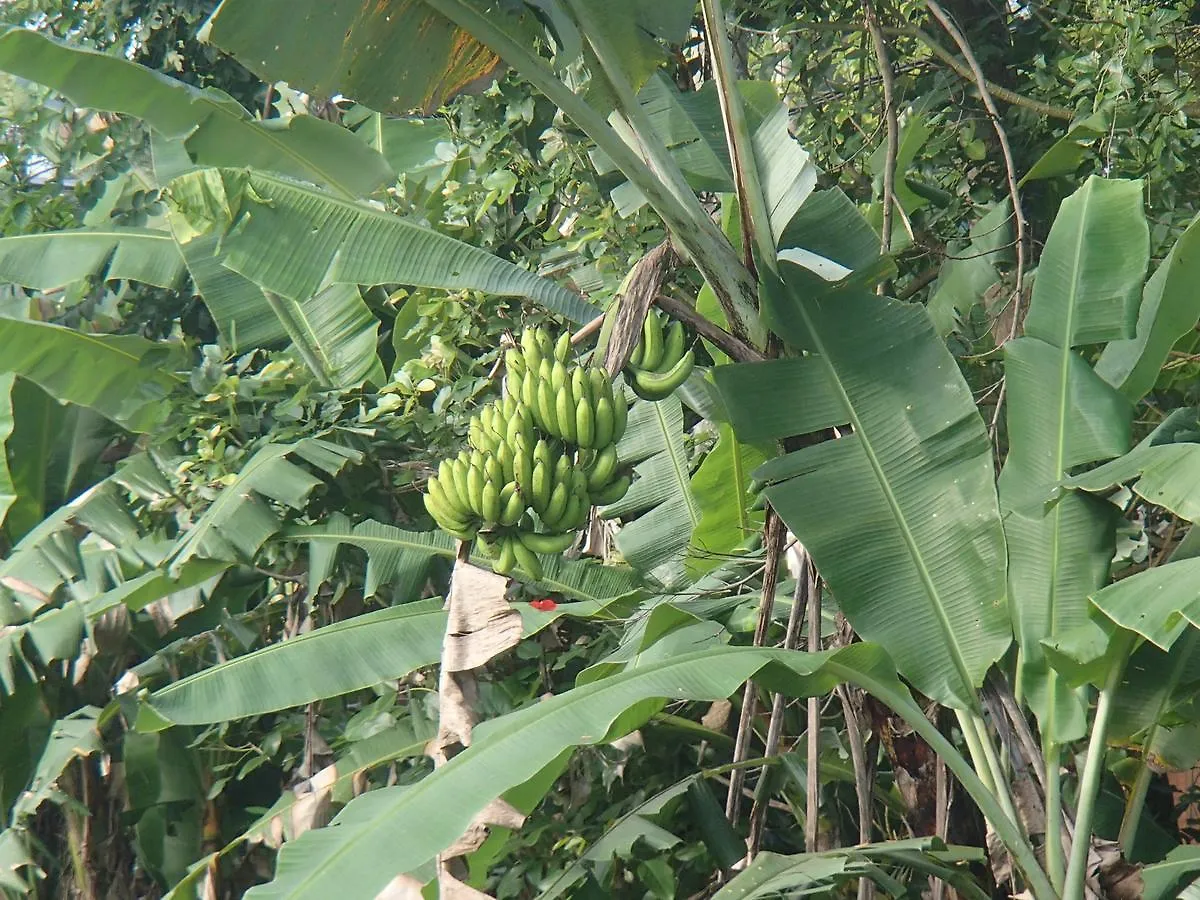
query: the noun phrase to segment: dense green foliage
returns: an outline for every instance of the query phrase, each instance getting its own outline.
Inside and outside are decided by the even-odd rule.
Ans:
[[[1197,361],[1197,40],[1191,4],[1101,0],[1006,5],[998,0],[777,2],[429,0],[19,0],[0,8],[0,516],[0,893],[16,897],[397,897],[470,888],[494,897],[921,896],[939,878],[963,896],[1177,897],[1200,870],[1187,803],[1164,776],[1200,762],[1196,708]],[[491,631],[511,634],[469,673],[474,739],[458,756],[437,743],[452,704],[441,672],[462,606],[444,608],[461,548],[430,518],[422,497],[438,463],[466,448],[472,416],[502,395],[506,352],[529,326],[575,330],[612,312],[573,352],[629,382],[629,423],[615,451],[632,484],[570,551],[516,566]],[[634,384],[648,315],[686,319],[690,377],[677,391]],[[988,84],[982,95],[967,57],[930,9],[956,20]],[[948,768],[955,802],[938,810],[939,765]],[[474,820],[492,827],[439,862]],[[808,559],[826,590],[813,607]],[[798,641],[804,604],[820,617]],[[1064,812],[1079,837],[1062,849]]]

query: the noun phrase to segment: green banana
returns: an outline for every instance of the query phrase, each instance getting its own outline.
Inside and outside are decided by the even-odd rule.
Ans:
[[[536,328],[535,334],[541,354],[545,358],[553,358],[554,348],[554,341],[550,337],[547,331],[542,328]]]
[[[507,373],[515,379],[519,381],[523,376],[526,370],[526,361],[524,356],[516,347],[511,347],[505,351],[504,357]]]
[[[550,381],[551,387],[556,393],[569,382],[570,374],[566,367],[562,362],[555,360],[551,370]]]
[[[444,486],[436,476],[428,479],[426,486],[427,495],[434,501],[437,506],[445,510],[448,518],[462,522],[466,521],[470,516],[471,510],[458,504],[446,491]]]
[[[518,522],[525,509],[524,496],[520,493],[517,483],[509,481],[501,490],[499,498],[501,510],[498,521],[502,526],[513,526]]]
[[[544,512],[549,502],[552,493],[551,480],[551,470],[540,460],[534,464],[531,479],[530,505],[539,515]]]
[[[536,394],[535,386],[536,382],[535,372],[527,369],[522,378],[520,386],[520,392],[522,403],[528,408],[533,407]]]
[[[634,391],[643,399],[651,401],[661,400],[673,393],[690,375],[694,367],[694,352],[689,349],[671,368],[662,373],[645,370],[634,371],[633,384]]]
[[[521,491],[526,494],[531,493],[533,481],[532,477],[533,469],[533,462],[532,455],[526,442],[522,439],[514,453],[514,460],[513,465],[516,483]]]
[[[523,544],[519,534],[512,539],[510,544],[516,563],[535,581],[540,580],[544,574],[541,564],[536,555]]]
[[[500,510],[499,489],[497,485],[498,479],[489,478],[483,486],[481,502],[482,519],[490,523],[497,523],[500,518]]]
[[[596,460],[588,470],[587,477],[587,488],[591,493],[602,489],[608,484],[617,467],[618,459],[615,445],[610,443],[599,455]]]
[[[555,395],[548,380],[539,380],[537,387],[537,401],[536,408],[540,416],[539,426],[550,435],[557,436],[561,435],[558,425],[555,402]]]
[[[542,553],[546,554],[561,553],[569,549],[576,541],[576,532],[569,532],[553,534],[537,533],[523,530],[518,532],[518,540],[534,553]]]
[[[686,332],[682,323],[677,320],[673,320],[667,330],[664,342],[664,349],[662,359],[656,371],[662,371],[673,366],[684,353],[686,345]]]
[[[554,355],[557,360],[565,364],[569,360],[571,352],[571,333],[568,330],[560,335],[555,345]]]
[[[449,467],[451,479],[455,494],[461,500],[464,507],[473,510],[473,506],[468,488],[467,479],[469,468],[469,459],[465,453],[460,453],[459,457],[452,461]]]
[[[567,508],[570,495],[565,482],[559,481],[554,487],[544,511],[541,515],[542,521],[551,529],[557,528]]]
[[[594,418],[594,429],[592,446],[599,448],[606,448],[614,443],[613,435],[615,428],[615,412],[611,398],[603,394],[596,403],[593,414]]]
[[[484,481],[486,477],[481,467],[472,464],[469,468],[467,474],[467,483],[468,489],[467,496],[473,512],[478,515],[482,514],[482,501]]]
[[[601,490],[592,494],[590,498],[594,506],[605,506],[615,503],[624,497],[628,490],[632,480],[630,475],[627,473],[622,475]]]
[[[503,477],[506,482],[514,480],[515,474],[513,459],[513,453],[510,447],[507,443],[502,442],[498,446],[494,457],[498,463]]]
[[[507,575],[511,573],[517,562],[514,550],[514,538],[510,535],[506,535],[498,541],[498,554],[493,565],[493,571],[500,575]]]
[[[623,390],[614,386],[613,410],[614,414],[614,421],[611,442],[616,443],[621,439],[626,430],[628,413],[628,407]]]
[[[555,392],[555,416],[558,429],[558,435],[571,444],[576,442],[575,426],[576,422],[574,404],[569,385],[565,383]]]
[[[527,327],[523,331],[520,343],[528,371],[537,372],[543,357],[534,329]]]
[[[664,351],[662,323],[655,310],[649,309],[643,327],[643,338],[644,350],[641,362],[636,368],[655,371],[662,361]]]

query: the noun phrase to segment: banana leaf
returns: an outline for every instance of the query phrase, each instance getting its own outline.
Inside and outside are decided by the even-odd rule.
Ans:
[[[1045,741],[1058,744],[1084,736],[1087,727],[1085,701],[1048,663],[1041,643],[1088,625],[1088,598],[1105,583],[1113,550],[1115,507],[1091,497],[1072,493],[1047,506],[1056,485],[1076,467],[1121,455],[1129,448],[1132,411],[1128,401],[1102,380],[1073,348],[1095,342],[1122,339],[1132,334],[1149,252],[1148,230],[1142,208],[1141,182],[1093,178],[1063,203],[1047,240],[1025,322],[1025,336],[1005,345],[1009,452],[998,482],[1009,550],[1010,605],[1019,646],[1018,681],[1038,718]]]
[[[762,308],[772,330],[805,356],[714,369],[735,433],[749,443],[838,429],[841,434],[767,462],[754,476],[767,483],[766,496],[796,537],[806,546],[856,632],[883,646],[906,678],[925,694],[954,708],[973,709],[985,671],[1005,652],[1012,639],[1005,604],[1005,551],[987,436],[968,387],[923,309],[880,298],[854,279],[832,286],[798,266],[782,263],[783,280],[765,282]]]

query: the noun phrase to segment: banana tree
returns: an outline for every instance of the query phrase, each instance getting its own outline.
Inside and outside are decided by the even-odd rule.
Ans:
[[[273,882],[252,889],[250,897],[376,896],[401,875],[427,882],[434,862],[494,801],[542,796],[571,749],[615,739],[644,723],[670,699],[723,701],[748,680],[789,696],[821,695],[846,682],[884,702],[941,756],[1016,863],[1018,885],[1040,900],[1083,897],[1092,879],[1092,833],[1110,733],[1144,747],[1121,834],[1130,855],[1151,771],[1191,686],[1195,561],[1181,558],[1109,585],[1117,508],[1101,496],[1127,481],[1142,498],[1192,522],[1190,431],[1176,420],[1129,453],[1131,408],[1189,320],[1193,230],[1143,287],[1149,252],[1137,183],[1091,180],[1064,204],[1046,243],[1022,338],[1006,346],[1009,452],[997,483],[990,441],[967,384],[925,309],[877,295],[874,287],[890,273],[865,219],[840,192],[814,192],[817,175],[770,86],[738,83],[719,0],[700,4],[715,79],[706,96],[686,97],[654,73],[693,23],[693,1],[489,3],[478,0],[224,0],[204,33],[264,77],[331,95],[341,93],[385,114],[429,107],[507,63],[544,94],[590,142],[597,166],[627,179],[612,199],[629,211],[648,204],[707,284],[689,319],[722,346],[748,347],[760,361],[714,365],[709,380],[683,392],[692,409],[720,423],[722,447],[694,476],[685,465],[680,400],[638,404],[624,453],[641,462],[642,493],[617,509],[630,567],[569,564],[548,568],[545,582],[583,603],[577,614],[602,615],[618,599],[666,610],[685,601],[638,593],[639,579],[687,556],[689,545],[729,553],[755,518],[754,487],[764,487],[767,534],[778,517],[808,551],[861,642],[823,653],[721,645],[681,654],[665,639],[693,624],[644,626],[636,653],[596,668],[571,691],[481,725],[470,748],[418,783],[375,790],[348,803],[331,828],[309,830],[281,850]],[[44,289],[64,275],[37,269],[47,247],[89,247],[70,277],[92,274],[174,283],[186,272],[231,336],[250,328],[258,342],[287,341],[321,380],[348,385],[375,377],[374,342],[359,286],[400,283],[520,294],[577,321],[595,312],[562,286],[362,203],[382,167],[360,148],[346,170],[370,183],[351,190],[332,139],[317,153],[297,125],[279,164],[250,152],[231,160],[235,139],[260,148],[264,129],[221,98],[198,98],[105,61],[111,80],[70,78],[74,51],[4,34],[0,64],[105,108],[141,116],[172,145],[157,147],[172,213],[159,231],[58,235],[0,248],[8,279]],[[368,615],[230,661],[125,703],[125,711],[146,734],[295,706],[392,679],[436,660],[437,610],[417,607]],[[187,566],[251,557],[280,527],[255,494],[297,506],[318,481],[285,457],[293,454],[332,475],[351,457],[345,450],[309,444],[264,449],[149,570],[151,578],[183,579]],[[936,840],[781,860],[763,855],[725,888],[730,895],[867,876],[891,886],[886,869],[922,871],[965,888],[963,862]],[[287,533],[310,547],[310,584],[319,585],[341,544],[369,553],[368,594],[383,580],[412,587],[455,550],[446,538],[377,523],[334,520]],[[14,370],[61,399],[90,404],[126,428],[153,429],[157,408],[140,393],[113,407],[34,353]],[[988,675],[1012,687],[1041,734],[1040,759],[1006,737],[1029,720],[999,721],[981,692]],[[1044,817],[1034,817],[1011,785],[1017,755],[1044,774]],[[1146,896],[1164,896],[1190,863],[1174,858],[1141,871]],[[933,726],[913,691],[955,712],[962,746]],[[90,342],[96,354],[127,351],[114,376],[129,379],[144,355],[114,341]],[[1115,712],[1150,691],[1143,726],[1113,730]],[[1087,737],[1072,804],[1063,789],[1062,762]],[[731,211],[723,233],[697,195],[724,191]],[[219,851],[200,859],[171,895],[191,896]],[[781,565],[770,541],[766,551],[737,550],[752,565]],[[145,90],[147,102],[102,93],[127,82]],[[734,472],[734,490],[713,489],[717,464]],[[1095,369],[1078,349],[1110,342]],[[1062,854],[1067,820],[1074,823],[1069,865]],[[39,336],[48,326],[20,321],[10,327]],[[713,573],[678,592],[724,583]],[[547,621],[522,609],[529,634]],[[66,513],[49,534],[86,520]],[[1164,673],[1136,676],[1129,659]],[[45,533],[27,538],[38,562]],[[187,111],[162,119],[173,98]],[[278,689],[247,691],[250,678]]]

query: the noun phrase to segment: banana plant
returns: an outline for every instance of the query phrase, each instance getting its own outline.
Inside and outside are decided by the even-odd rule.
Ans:
[[[879,699],[935,749],[1012,856],[1021,888],[1038,900],[1082,899],[1088,877],[1097,802],[1110,738],[1142,744],[1121,841],[1129,855],[1139,825],[1151,759],[1172,753],[1167,734],[1193,684],[1197,565],[1187,554],[1114,583],[1109,575],[1119,511],[1106,495],[1120,484],[1190,522],[1198,511],[1190,424],[1177,416],[1130,453],[1132,406],[1194,315],[1192,228],[1146,284],[1149,250],[1138,182],[1092,179],[1064,203],[1045,246],[1023,336],[1006,346],[1008,456],[997,481],[989,436],[957,364],[928,311],[875,293],[891,266],[864,215],[837,190],[816,191],[817,174],[769,85],[738,84],[720,0],[702,0],[702,19],[715,75],[707,94],[687,98],[658,75],[666,45],[679,43],[693,19],[695,3],[540,1],[494,5],[481,0],[223,0],[204,33],[270,81],[347,95],[385,114],[431,107],[473,82],[513,66],[591,140],[599,170],[626,180],[612,196],[622,210],[650,206],[707,283],[709,324],[765,358],[737,365],[715,355],[710,377],[720,402],[693,403],[715,420],[722,444],[693,475],[683,437],[684,407],[676,397],[636,405],[621,453],[640,479],[625,500],[606,511],[622,520],[617,544],[632,567],[560,562],[547,567],[541,584],[580,601],[552,614],[521,606],[530,635],[559,615],[607,616],[637,595],[643,577],[681,590],[729,587],[681,565],[688,550],[736,551],[744,532],[759,523],[750,484],[809,552],[860,642],[824,652],[726,646],[720,639],[680,654],[673,642],[693,625],[712,638],[711,624],[659,605],[629,628],[634,648],[581,676],[574,689],[483,724],[470,748],[410,785],[383,788],[348,802],[332,828],[311,830],[283,846],[272,881],[250,890],[250,898],[376,897],[399,875],[428,880],[434,862],[496,800],[542,795],[572,749],[622,737],[661,711],[667,700],[723,701],[749,679],[790,697],[821,695],[849,683]],[[4,277],[41,290],[85,275],[176,285],[185,271],[229,333],[289,344],[324,384],[356,385],[378,376],[373,321],[358,288],[385,283],[473,289],[525,297],[582,322],[598,311],[562,287],[482,251],[388,215],[362,200],[396,174],[363,142],[341,157],[348,134],[294,121],[286,130],[257,124],[228,98],[185,89],[111,58],[80,54],[38,37],[0,33],[0,68],[61,88],[77,101],[142,117],[162,140],[155,149],[171,212],[162,229],[48,235],[0,246]],[[249,561],[282,525],[265,499],[299,508],[319,481],[297,459],[335,477],[356,454],[321,439],[262,446],[206,510],[126,581],[106,584],[80,616],[52,593],[67,588],[85,596],[91,569],[61,567],[77,528],[90,529],[131,576],[130,548],[145,549],[123,511],[114,484],[136,493],[154,474],[127,467],[25,536],[3,567],[6,618],[41,650],[40,661],[65,658],[51,613],[68,624],[76,644],[91,615],[177,589],[212,564],[212,575]],[[135,722],[145,735],[264,714],[394,680],[436,661],[445,617],[433,602],[360,615],[147,692]],[[133,379],[156,361],[139,340],[98,339],[34,321],[0,320],[30,344],[73,348],[95,360],[89,378],[64,369],[42,352],[16,353],[10,369],[62,400],[90,406],[125,429],[149,432],[162,420],[156,392],[169,390],[178,366],[165,359],[146,383]],[[343,544],[367,551],[365,595],[399,584],[407,597],[457,551],[442,535],[338,518],[288,529],[282,539],[309,547],[309,589],[317,590]],[[935,840],[791,858],[761,855],[721,893],[735,897],[866,876],[903,890],[893,873],[910,869],[947,880],[976,897],[963,863]],[[1031,824],[1011,787],[1009,761],[1026,748],[998,743],[1009,731],[986,712],[981,687],[989,675],[1012,685],[1041,736],[1045,822]],[[1065,861],[1062,762],[1087,739],[1075,786],[1074,841]],[[1195,859],[1172,858],[1144,871],[1145,896],[1162,896]],[[962,746],[935,727],[913,691],[955,712]],[[697,191],[725,193],[732,241],[700,202]],[[65,273],[43,264],[47,253],[84,247]],[[220,850],[176,878],[185,897]],[[1141,719],[1117,727],[1117,713],[1151,693]],[[948,272],[972,290],[995,272]],[[1095,369],[1082,350],[1107,343]],[[730,491],[718,489],[723,466],[735,473]],[[13,690],[15,653],[2,679]]]

